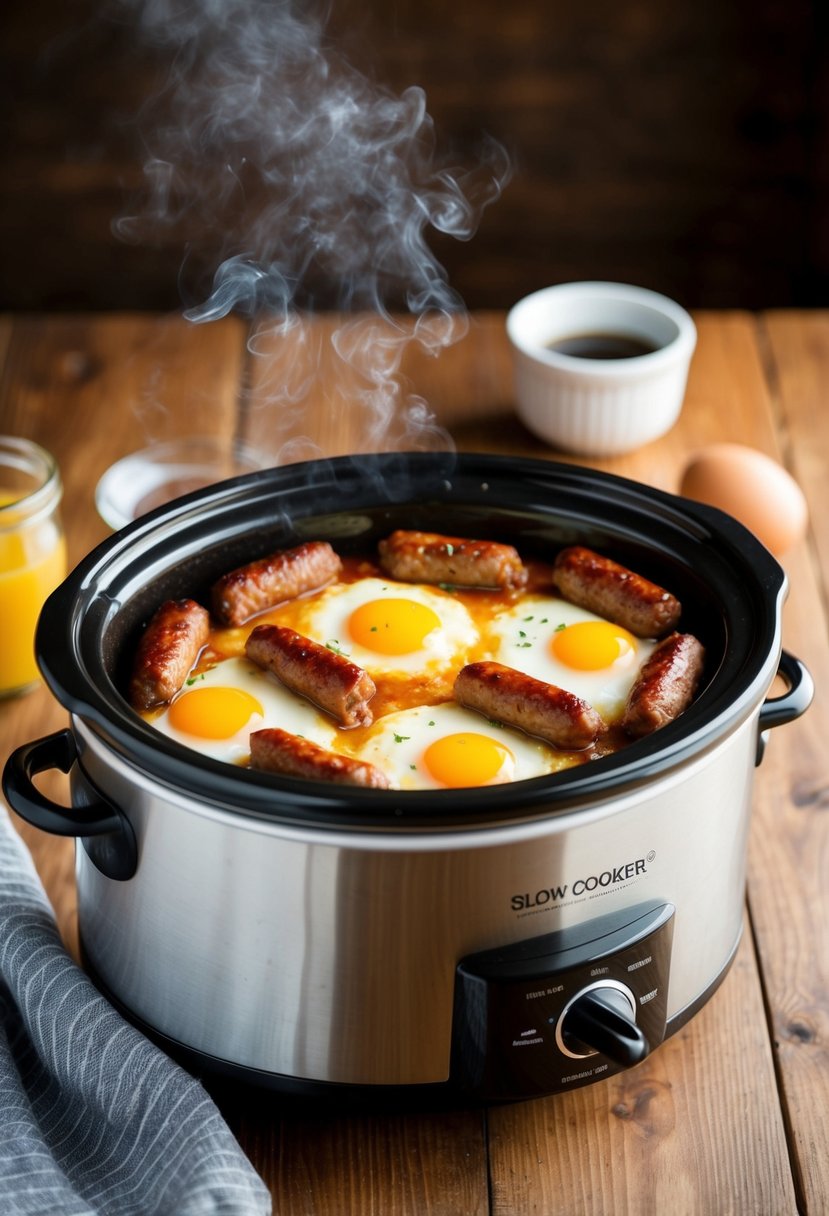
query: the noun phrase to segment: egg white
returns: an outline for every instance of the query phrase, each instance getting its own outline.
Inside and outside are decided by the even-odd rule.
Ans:
[[[176,729],[169,721],[169,706],[157,717],[152,720],[152,725],[165,735],[207,756],[233,763],[243,763],[250,754],[249,736],[253,731],[267,727],[278,727],[309,739],[322,746],[330,748],[336,735],[335,727],[307,700],[294,694],[270,675],[245,658],[229,658],[188,680],[171,704],[195,689],[208,687],[240,689],[258,700],[264,711],[261,717],[257,712],[231,737],[223,739],[210,739]]]
[[[530,595],[511,608],[497,614],[491,624],[492,659],[573,693],[587,702],[610,724],[621,715],[629,692],[642,666],[658,644],[654,640],[634,638],[635,651],[609,668],[592,671],[572,668],[559,661],[550,648],[557,629],[585,621],[600,621],[604,619],[563,600]]]
[[[394,712],[377,720],[360,748],[360,757],[384,772],[394,787],[401,790],[446,788],[431,775],[422,757],[429,745],[444,736],[465,732],[485,735],[508,748],[515,760],[499,776],[499,781],[528,779],[568,767],[577,761],[566,753],[557,752],[541,741],[507,727],[492,724],[484,717],[453,702],[424,706]],[[470,785],[479,784],[473,780]]]
[[[425,674],[448,665],[457,670],[465,663],[468,652],[478,642],[478,632],[467,609],[449,593],[438,589],[374,578],[366,578],[351,584],[339,584],[326,589],[305,607],[300,630],[314,640],[340,652],[371,674]],[[440,620],[440,625],[427,634],[420,648],[404,654],[384,654],[368,648],[353,639],[349,631],[349,620],[353,613],[364,604],[383,599],[403,599],[417,602],[432,610]]]

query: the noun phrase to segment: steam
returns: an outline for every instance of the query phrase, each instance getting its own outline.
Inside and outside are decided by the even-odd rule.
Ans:
[[[323,358],[333,356],[347,372],[349,399],[365,412],[365,436],[372,447],[409,442],[431,446],[441,441],[426,403],[407,394],[398,374],[405,349],[413,340],[433,356],[463,335],[467,324],[463,304],[427,241],[429,229],[466,241],[475,233],[483,209],[497,198],[511,174],[507,154],[494,140],[483,138],[473,167],[457,169],[441,157],[423,89],[412,87],[397,96],[348,64],[326,40],[324,11],[300,0],[142,0],[118,0],[137,20],[142,37],[170,60],[169,75],[142,120],[149,130],[144,192],[134,213],[115,224],[119,236],[136,243],[176,235],[189,246],[182,286],[191,265],[210,259],[218,268],[200,298],[187,300],[186,317],[198,324],[236,312],[256,318],[250,349],[269,356],[268,390],[281,404],[281,431],[311,390]],[[332,331],[329,351],[305,333],[303,313],[321,308],[348,313],[352,319]]]

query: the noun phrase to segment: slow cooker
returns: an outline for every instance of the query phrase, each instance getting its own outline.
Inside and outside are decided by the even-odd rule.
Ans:
[[[400,453],[344,457],[257,472],[181,498],[116,533],[88,556],[46,603],[35,644],[45,682],[70,715],[70,727],[18,749],[5,765],[4,790],[14,810],[43,830],[75,837],[80,938],[86,966],[101,988],[134,1022],[195,1071],[221,1073],[290,1092],[450,1093],[483,1100],[526,1098],[581,1086],[635,1064],[692,1017],[727,973],[741,934],[752,781],[768,729],[797,717],[809,704],[813,685],[801,662],[781,650],[781,607],[787,584],[782,568],[741,524],[715,510],[588,468],[475,454]],[[682,627],[702,639],[708,653],[704,687],[679,719],[616,754],[545,777],[487,788],[406,792],[359,790],[260,774],[201,757],[159,734],[132,712],[122,692],[141,625],[163,599],[191,595],[201,600],[219,574],[266,553],[313,538],[330,540],[340,552],[365,552],[398,526],[507,541],[525,555],[551,560],[558,548],[578,541],[671,589],[683,601]],[[71,808],[60,807],[37,791],[32,777],[51,767],[70,773]],[[781,697],[767,695],[778,670],[788,687]]]

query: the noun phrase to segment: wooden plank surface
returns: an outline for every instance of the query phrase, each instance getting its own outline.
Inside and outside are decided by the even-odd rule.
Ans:
[[[238,1092],[219,1096],[232,1127],[271,1189],[279,1216],[327,1216],[542,1213],[822,1213],[829,1203],[825,1111],[829,1109],[828,994],[827,816],[826,707],[822,695],[802,721],[775,732],[757,777],[749,879],[750,924],[730,975],[702,1012],[640,1067],[583,1090],[534,1102],[474,1111],[346,1115]],[[115,458],[151,439],[199,429],[230,435],[236,430],[290,459],[380,445],[381,437],[366,435],[366,413],[344,408],[356,382],[320,388],[315,370],[331,358],[322,345],[299,370],[286,368],[287,352],[272,334],[260,358],[245,356],[242,327],[232,321],[195,330],[174,319],[125,317],[15,320],[0,333],[7,336],[0,400],[0,429],[31,436],[55,451],[64,472],[70,552],[74,561],[106,533],[90,498],[98,474]],[[720,438],[749,443],[789,462],[813,503],[813,534],[785,559],[792,588],[785,619],[785,643],[811,665],[820,686],[828,687],[824,574],[829,558],[825,481],[829,428],[814,423],[829,386],[829,317],[770,316],[762,326],[749,314],[700,315],[698,346],[681,421],[668,436],[637,453],[595,464],[673,491],[690,452]],[[476,315],[467,338],[435,359],[410,346],[398,371],[402,393],[422,396],[459,448],[556,457],[528,433],[512,412],[511,365],[500,313]],[[71,845],[24,828],[70,946],[75,939]],[[3,750],[62,725],[64,712],[41,690],[0,708]],[[295,386],[293,412],[280,411],[278,388],[285,380]],[[423,445],[441,441],[429,423]]]
[[[232,319],[210,327],[196,327],[174,316],[160,318],[120,314],[95,317],[15,318],[0,391],[0,416],[4,430],[39,441],[57,457],[64,486],[64,512],[70,562],[75,562],[111,532],[94,511],[94,490],[99,477],[113,461],[150,444],[189,434],[231,438],[235,432],[240,381],[244,355],[244,326]]]
[[[816,685],[815,701],[807,715],[773,737],[757,794],[750,856],[751,910],[777,1054],[783,1103],[790,1128],[795,1175],[804,1211],[815,1213],[829,1211],[829,920],[829,767],[826,744],[829,733],[829,650],[826,632],[827,577],[829,573],[829,403],[829,316],[779,313],[765,317],[763,338],[782,452],[807,495],[811,510],[810,544],[799,548],[785,560],[792,590],[783,615],[786,643],[808,663]]]
[[[257,1168],[270,1186],[275,1214],[287,1213],[305,1216],[437,1216],[489,1216],[489,1205],[484,1111],[470,1111],[368,1114],[355,1111],[335,1113],[325,1108],[311,1113],[306,1106],[292,1112],[289,1103],[249,1102],[246,1110],[239,1110],[239,1099],[225,1099],[221,1104],[226,1117]]]

